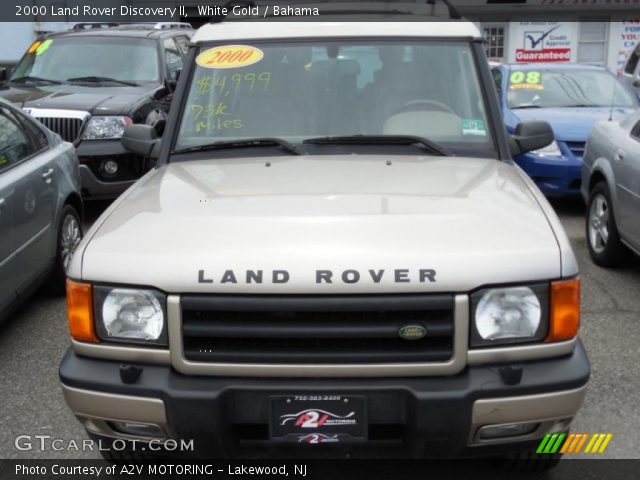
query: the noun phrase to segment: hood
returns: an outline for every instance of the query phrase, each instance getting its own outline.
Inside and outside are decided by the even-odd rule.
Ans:
[[[154,286],[167,292],[296,293],[465,292],[482,285],[534,281],[560,277],[559,245],[539,204],[516,167],[496,160],[447,157],[365,155],[316,156],[269,157],[270,166],[258,158],[236,158],[173,163],[151,172],[115,204],[92,229],[75,255],[70,275],[93,281]],[[247,271],[262,271],[263,283],[247,283]],[[318,279],[319,271],[331,273],[332,284]]]
[[[589,133],[596,122],[602,120],[608,119],[612,110],[608,107],[582,107],[580,108],[544,108],[522,109],[511,110],[515,119],[513,126],[520,122],[533,121],[547,121],[551,126],[557,140],[579,142],[586,142]],[[630,108],[614,108],[613,113],[613,119],[619,119],[635,111]]]
[[[150,90],[157,88],[157,86],[123,87],[92,87],[64,84],[50,86],[11,88],[4,90],[0,90],[0,96],[22,108],[62,109],[88,111],[93,114],[107,115],[112,114],[127,114],[139,99],[149,95]]]

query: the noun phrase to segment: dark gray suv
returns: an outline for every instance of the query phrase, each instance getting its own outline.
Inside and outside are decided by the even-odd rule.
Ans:
[[[76,146],[79,158],[83,198],[88,199],[110,199],[118,196],[153,166],[154,162],[145,156],[133,155],[121,146],[120,139],[125,127],[130,124],[162,125],[170,104],[192,31],[190,25],[179,23],[135,24],[112,24],[80,23],[69,31],[51,34],[38,38],[28,49],[0,91],[0,96],[18,105],[64,139]]]
[[[78,160],[74,147],[7,102],[0,99],[0,286],[0,320],[49,278],[53,290],[63,291],[66,272],[71,256],[82,236],[81,223],[82,206]]]

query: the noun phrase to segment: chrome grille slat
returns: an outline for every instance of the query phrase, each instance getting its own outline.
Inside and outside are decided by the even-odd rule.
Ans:
[[[32,116],[43,124],[50,130],[60,135],[63,140],[74,143],[78,141],[84,124],[90,116],[89,112],[70,110],[47,109],[33,108],[24,108],[24,111]]]
[[[83,122],[81,119],[67,118],[34,117],[46,126],[50,130],[60,135],[66,142],[75,142],[78,138]]]

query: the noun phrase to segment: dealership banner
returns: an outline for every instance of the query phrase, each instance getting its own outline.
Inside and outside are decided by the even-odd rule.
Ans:
[[[627,60],[634,49],[640,42],[640,18],[638,19],[628,20],[621,22],[621,29],[619,39],[619,46],[616,69],[616,74],[620,75],[623,71],[626,64]]]
[[[573,37],[573,22],[522,22],[514,22],[515,52],[515,62],[520,63],[555,62],[570,62],[575,48]]]

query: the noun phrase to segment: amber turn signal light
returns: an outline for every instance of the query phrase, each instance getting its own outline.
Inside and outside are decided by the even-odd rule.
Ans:
[[[579,328],[580,318],[580,281],[578,277],[570,280],[555,281],[551,283],[551,301],[549,334],[545,340],[547,342],[555,342],[569,340],[577,336]]]
[[[99,341],[95,333],[93,313],[92,288],[90,284],[73,282],[67,278],[66,290],[67,294],[68,322],[72,338],[79,341],[98,343]]]

